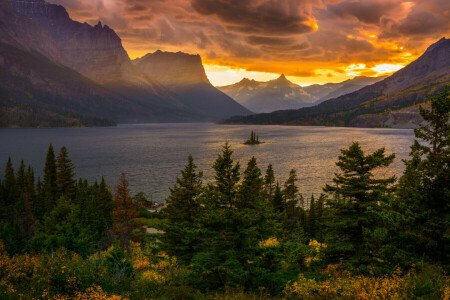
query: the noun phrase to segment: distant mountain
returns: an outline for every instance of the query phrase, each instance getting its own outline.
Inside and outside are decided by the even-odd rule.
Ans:
[[[444,38],[429,47],[425,53],[416,60],[397,72],[381,81],[363,88],[352,93],[328,100],[316,106],[294,110],[277,111],[269,114],[258,114],[245,117],[235,117],[228,119],[224,123],[255,124],[279,124],[347,126],[370,127],[386,126],[393,127],[413,127],[417,126],[418,119],[416,106],[427,101],[427,99],[445,86],[450,84],[450,40]]]
[[[219,87],[218,88],[244,106],[257,113],[278,111],[276,110],[295,109],[316,105],[328,99],[352,92],[383,79],[384,78],[358,77],[339,83],[330,83],[322,85],[317,84],[306,87],[302,87],[291,82],[282,74],[278,79],[265,82],[256,81],[245,78],[239,82],[231,85]]]
[[[317,84],[309,86],[304,88],[304,90],[314,97],[318,98],[314,104],[318,104],[326,100],[338,97],[342,95],[348,94],[358,90],[364,87],[375,83],[383,80],[386,76],[375,77],[357,76],[357,77],[338,83],[329,83],[322,85]]]
[[[255,112],[270,112],[283,109],[295,109],[311,105],[317,98],[313,97],[300,86],[291,82],[282,74],[278,79],[265,82],[261,82],[244,78],[240,82],[226,86],[218,87],[221,91],[228,95],[247,108]]]
[[[222,92],[211,85],[207,77],[199,55],[192,55],[180,52],[175,53],[169,52],[163,52],[159,50],[153,53],[150,53],[141,58],[134,60],[133,64],[147,76],[159,82],[166,87],[177,96],[184,105],[212,119],[223,118],[235,115],[246,115],[252,113]]]

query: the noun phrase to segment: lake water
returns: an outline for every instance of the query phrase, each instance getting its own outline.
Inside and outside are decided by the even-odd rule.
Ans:
[[[60,128],[38,129],[0,129],[0,174],[3,179],[4,169],[8,156],[12,157],[15,168],[22,158],[35,169],[36,176],[41,176],[48,144],[52,143],[57,153],[64,144],[68,149],[69,155],[75,164],[77,177],[86,178],[91,182],[104,176],[108,184],[115,185],[121,172],[126,172],[132,193],[143,191],[157,201],[163,201],[168,194],[168,188],[174,184],[177,176],[186,163],[188,154],[192,154],[199,169],[204,171],[206,181],[212,178],[211,166],[225,141],[231,142],[235,160],[240,161],[242,170],[250,158],[254,155],[264,173],[268,163],[273,164],[277,180],[283,181],[287,178],[290,168],[296,168],[299,179],[298,185],[302,194],[309,197],[312,193],[319,194],[325,184],[330,182],[337,169],[335,163],[342,148],[346,148],[354,141],[359,141],[365,151],[372,151],[384,146],[388,153],[396,153],[397,157],[393,164],[382,171],[381,175],[401,174],[404,168],[401,159],[407,158],[414,137],[413,130],[395,129],[374,129],[321,127],[236,125],[197,124],[157,124],[123,125],[105,128]],[[250,146],[242,144],[249,136],[252,130],[256,131],[263,144]]]

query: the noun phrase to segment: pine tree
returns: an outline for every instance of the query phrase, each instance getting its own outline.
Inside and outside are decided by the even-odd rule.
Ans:
[[[449,88],[447,87],[435,97],[431,98],[431,110],[420,107],[420,114],[426,123],[414,131],[416,139],[411,147],[410,160],[404,161],[406,165],[405,171],[399,182],[398,195],[400,200],[395,203],[395,210],[404,216],[402,231],[410,243],[405,246],[404,237],[398,238],[400,247],[412,249],[421,257],[425,255],[434,261],[446,264],[450,263],[450,242],[448,236],[448,228],[450,228],[449,208],[450,204],[450,190],[449,186],[450,178],[450,103]]]
[[[271,201],[274,193],[275,183],[275,178],[273,168],[271,164],[269,164],[267,168],[266,173],[264,179],[264,184],[265,192],[269,201]]]
[[[57,202],[57,206],[45,216],[41,226],[38,229],[35,236],[30,245],[31,248],[35,251],[45,250],[49,252],[54,252],[57,248],[62,247],[75,252],[84,256],[87,256],[91,251],[94,244],[94,239],[88,228],[84,227],[80,219],[80,207],[73,203],[68,199],[61,197]]]
[[[239,200],[236,206],[241,209],[244,208],[250,208],[254,207],[255,202],[262,200],[263,192],[263,179],[255,157],[252,157],[248,163],[247,167],[243,174],[244,176],[240,188],[239,196]]]
[[[67,148],[63,146],[60,151],[57,160],[57,166],[56,179],[57,191],[59,196],[64,196],[70,199],[75,195],[75,184],[76,182],[74,178],[75,174],[74,173],[74,166],[72,162],[68,156]]]
[[[5,175],[3,183],[4,188],[5,202],[6,206],[9,207],[9,206],[14,204],[17,198],[16,179],[14,174],[14,170],[12,164],[11,158],[9,156],[6,166],[5,171]]]
[[[315,235],[317,227],[317,222],[316,205],[314,195],[312,195],[311,198],[309,207],[308,220],[308,230],[311,236],[314,237],[315,237]]]
[[[286,210],[286,206],[283,195],[282,190],[278,181],[277,181],[274,192],[274,195],[271,202],[272,203],[272,207],[275,211],[280,212],[284,211]]]
[[[303,203],[303,197],[299,194],[299,190],[296,183],[298,181],[295,168],[290,170],[289,176],[287,180],[284,185],[283,194],[286,207],[286,213],[289,220],[293,223],[304,223],[304,216],[305,218],[304,211],[298,205],[299,203]]]
[[[167,217],[168,222],[164,229],[165,233],[162,240],[170,253],[176,256],[183,262],[188,263],[191,259],[194,252],[194,249],[198,242],[192,232],[194,224],[194,218],[198,215],[200,206],[199,197],[202,191],[202,172],[196,172],[196,166],[191,155],[189,155],[187,164],[181,172],[181,177],[177,178],[176,183],[173,188],[170,188],[170,194],[166,201],[166,207],[164,211]]]
[[[106,229],[112,225],[111,214],[114,206],[113,201],[112,195],[109,188],[106,183],[104,177],[102,176],[100,183],[97,190],[96,199],[96,210],[98,211],[104,227]]]
[[[44,173],[43,180],[43,191],[45,202],[45,207],[44,212],[50,212],[56,205],[56,194],[57,190],[56,175],[56,163],[55,156],[52,144],[50,144],[47,152],[45,165],[43,173]]]
[[[112,214],[113,225],[112,230],[116,235],[122,246],[127,249],[130,247],[130,243],[133,238],[133,231],[139,227],[132,221],[139,216],[136,206],[133,202],[131,197],[129,194],[128,182],[124,173],[122,173],[120,177],[118,185],[117,184],[114,199],[114,208]]]
[[[222,155],[221,153],[216,160],[213,165],[213,169],[215,170],[215,179],[216,183],[215,185],[216,189],[220,196],[218,200],[219,200],[220,204],[227,206],[230,208],[234,207],[236,195],[238,191],[238,185],[240,178],[240,171],[239,173],[240,166],[238,161],[235,165],[232,157],[233,151],[232,151],[228,142],[227,141],[223,147]]]
[[[339,160],[336,164],[342,172],[335,174],[333,186],[327,184],[324,191],[332,195],[333,199],[328,199],[327,204],[332,214],[331,221],[329,225],[330,253],[334,259],[346,261],[350,259],[357,264],[365,264],[370,263],[376,249],[369,249],[368,244],[374,231],[382,223],[376,212],[381,210],[381,205],[387,201],[389,194],[393,190],[390,186],[396,181],[395,176],[384,179],[374,178],[373,171],[381,167],[386,167],[391,164],[395,157],[395,153],[386,157],[384,147],[369,155],[365,155],[359,144],[355,142],[347,149],[341,150],[342,155],[339,156]]]

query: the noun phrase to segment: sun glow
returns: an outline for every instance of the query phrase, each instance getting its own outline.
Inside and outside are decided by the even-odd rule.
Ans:
[[[398,64],[380,64],[370,69],[378,73],[378,75],[382,75],[389,74],[393,73],[399,70],[405,66]]]

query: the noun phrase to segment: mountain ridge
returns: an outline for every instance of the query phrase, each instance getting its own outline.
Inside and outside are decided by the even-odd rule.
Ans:
[[[283,73],[278,78],[267,81],[258,81],[251,79],[244,78],[240,81],[234,84],[217,88],[221,90],[240,103],[251,110],[257,112],[269,112],[286,109],[295,109],[312,106],[320,103],[336,95],[340,95],[355,91],[371,83],[382,80],[384,78],[363,77],[356,77],[340,83],[329,83],[322,85],[315,85],[303,87],[288,80]]]
[[[245,117],[233,117],[223,122],[229,124],[276,124],[309,125],[346,126],[371,127],[387,126],[401,128],[402,124],[390,124],[385,122],[394,111],[416,106],[427,101],[427,99],[445,86],[450,84],[450,39],[442,39],[429,47],[429,51],[425,51],[419,58],[394,74],[374,84],[365,87],[352,93],[328,100],[316,106],[295,110],[276,111],[270,114],[262,114]],[[366,123],[363,119],[371,115],[371,123]]]

